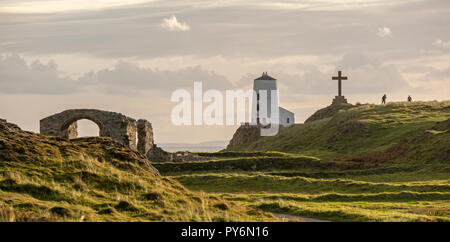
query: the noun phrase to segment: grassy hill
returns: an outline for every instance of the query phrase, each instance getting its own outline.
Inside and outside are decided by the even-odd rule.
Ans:
[[[437,102],[391,103],[384,105],[360,105],[341,111],[330,117],[282,129],[277,136],[263,138],[220,153],[199,153],[199,155],[214,156],[217,160],[192,162],[171,162],[153,163],[163,176],[171,177],[192,190],[201,191],[253,208],[258,208],[267,211],[337,221],[450,221],[450,101]]]
[[[329,117],[281,129],[277,136],[262,138],[226,151],[211,153],[196,153],[201,156],[215,158],[210,160],[177,162],[150,162],[138,154],[109,139],[101,138],[82,138],[70,141],[22,131],[13,125],[0,121],[0,221],[278,221],[269,212],[287,214],[336,221],[450,221],[450,101],[439,102],[390,103],[386,105],[358,105],[338,112]]]
[[[0,120],[0,221],[278,221],[272,215],[257,209],[242,206],[214,195],[190,191],[171,178],[161,176],[157,170],[141,155],[110,139],[104,138],[82,138],[70,141],[54,137],[49,137],[22,131],[16,126]]]
[[[447,131],[450,127],[450,101],[435,102],[417,102],[409,103],[405,102],[391,103],[384,105],[358,105],[350,109],[340,111],[336,115],[304,124],[297,124],[287,128],[281,129],[277,136],[263,137],[257,141],[241,145],[230,150],[239,151],[279,151],[293,153],[300,153],[323,157],[338,157],[385,150],[398,144],[400,151],[410,149],[417,151],[444,150],[449,147],[449,135]],[[438,155],[434,157],[420,157],[421,160],[428,159],[434,160],[439,159]],[[448,154],[442,154],[444,158],[449,158]],[[426,155],[430,155],[427,151]]]

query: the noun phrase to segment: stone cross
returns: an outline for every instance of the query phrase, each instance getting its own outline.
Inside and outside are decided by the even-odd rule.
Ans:
[[[338,71],[338,76],[334,76],[333,75],[332,80],[338,80],[338,96],[342,96],[341,93],[342,95],[341,88],[341,80],[347,80],[347,77],[345,76],[340,75],[343,73],[340,71]]]

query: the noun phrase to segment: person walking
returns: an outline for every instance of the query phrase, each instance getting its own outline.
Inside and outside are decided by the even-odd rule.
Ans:
[[[386,102],[387,97],[385,93],[382,97],[382,104],[385,104]]]
[[[408,102],[412,102],[412,98],[409,94],[407,100]]]

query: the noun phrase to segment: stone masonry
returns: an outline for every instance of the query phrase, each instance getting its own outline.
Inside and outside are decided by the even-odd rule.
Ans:
[[[150,150],[151,149],[152,149],[154,143],[153,138],[153,132],[151,123],[146,120],[142,119],[139,119],[137,123],[137,131],[138,137],[137,148],[140,153],[145,154],[147,155]]]
[[[136,150],[147,156],[150,150],[153,146],[153,133],[151,123],[145,120],[136,121],[136,120],[119,113],[92,109],[71,109],[53,115],[40,120],[40,133],[45,135],[63,137],[63,138],[72,139],[77,137],[77,120],[86,119],[90,120],[97,124],[100,130],[99,135],[101,137],[109,137],[123,144],[133,150]]]

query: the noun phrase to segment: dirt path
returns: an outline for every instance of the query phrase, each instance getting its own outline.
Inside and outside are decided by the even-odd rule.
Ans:
[[[286,214],[272,213],[275,217],[279,218],[292,219],[296,219],[301,220],[305,222],[330,222],[332,221],[316,219],[312,218],[308,218],[299,216],[291,215]]]

